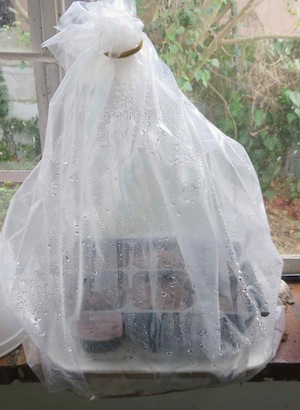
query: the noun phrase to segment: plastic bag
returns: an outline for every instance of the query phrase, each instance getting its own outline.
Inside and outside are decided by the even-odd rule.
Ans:
[[[74,2],[59,22],[59,33],[45,43],[67,72],[50,105],[45,149],[40,163],[18,191],[11,203],[1,236],[1,281],[10,304],[20,319],[29,338],[25,344],[28,362],[51,391],[68,388],[85,397],[156,393],[240,381],[259,371],[275,354],[281,335],[282,315],[276,316],[282,261],[272,242],[257,176],[244,149],[210,123],[180,91],[169,69],[159,58],[151,42],[142,31],[143,26],[124,1],[103,1],[94,3]],[[115,58],[140,44],[144,42],[141,50],[126,58]]]

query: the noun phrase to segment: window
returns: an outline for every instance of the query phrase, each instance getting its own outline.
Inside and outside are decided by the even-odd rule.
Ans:
[[[228,135],[241,143],[246,149],[257,171],[263,191],[273,239],[280,252],[296,262],[292,270],[290,262],[286,266],[288,271],[300,272],[299,260],[300,248],[300,99],[299,6],[296,0],[184,0],[137,0],[138,13],[145,24],[145,30],[155,45],[161,57],[170,67],[183,91],[207,117]],[[32,72],[30,81],[35,81],[37,95],[33,95],[31,86],[29,99],[33,102],[36,98],[39,104],[30,107],[33,116],[38,113],[41,148],[44,144],[48,107],[50,99],[62,78],[63,73],[47,50],[42,50],[40,44],[55,33],[54,26],[63,12],[68,8],[72,0],[17,0],[9,2],[12,8],[6,7],[2,14],[2,28],[0,34],[0,56],[2,75],[0,82],[10,83],[9,74],[13,66],[24,76]],[[31,167],[24,161],[22,170],[9,172],[9,161],[2,161],[0,180],[22,181],[27,174],[23,169]],[[38,138],[31,135],[36,155],[38,159]],[[8,36],[14,32],[15,37],[8,42]],[[13,91],[8,87],[9,98],[13,97]],[[27,43],[30,33],[31,43]]]
[[[47,50],[41,49],[41,43],[56,33],[54,26],[57,22],[59,17],[72,1],[20,0],[3,0],[0,4],[1,9],[0,30],[0,208],[0,228],[2,224],[11,198],[16,191],[20,183],[25,179],[41,157],[41,151],[44,144],[49,101],[54,93],[63,74],[54,59]]]
[[[154,43],[161,57],[172,70],[181,88],[201,111],[226,134],[240,142],[246,149],[257,171],[263,192],[273,239],[279,251],[290,259],[292,254],[300,255],[300,102],[299,5],[297,1],[251,0],[224,1],[210,0],[178,0],[160,1],[140,0],[138,4],[138,12],[145,24],[145,30]],[[300,272],[299,257],[293,256],[297,262],[293,271]],[[286,265],[286,269],[292,273],[291,266]]]

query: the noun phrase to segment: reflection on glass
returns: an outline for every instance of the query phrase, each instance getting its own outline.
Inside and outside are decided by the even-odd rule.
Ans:
[[[300,56],[299,39],[295,35],[300,35],[297,5],[291,2],[287,8],[282,2],[264,0],[248,14],[243,7],[246,1],[238,0],[199,2],[188,0],[154,2],[149,0],[140,0],[138,4],[138,14],[145,23],[145,30],[155,45],[160,56],[171,69],[180,87],[204,115],[227,135],[235,139],[245,147],[257,172],[265,200],[273,239],[280,252],[285,254],[300,253]],[[278,39],[278,34],[290,35],[290,39]],[[263,36],[267,34],[267,38],[258,40],[256,36]]]
[[[30,35],[29,28],[28,13],[27,0],[10,0],[12,1],[4,0],[0,0],[0,50],[3,51],[26,50],[30,49]]]
[[[0,229],[1,231],[2,227],[7,211],[10,201],[18,189],[20,185],[21,184],[9,183],[0,183]]]
[[[0,63],[0,170],[32,170],[40,158],[40,142],[37,118],[37,108],[33,68],[31,63],[27,63],[19,61],[10,61],[2,60]]]

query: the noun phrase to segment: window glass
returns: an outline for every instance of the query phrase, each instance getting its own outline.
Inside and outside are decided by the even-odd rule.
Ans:
[[[300,253],[300,44],[299,39],[300,33],[299,2],[283,0],[265,0],[254,3],[248,0],[162,0],[158,1],[138,0],[138,14],[145,23],[145,30],[154,44],[160,56],[172,70],[181,89],[194,103],[204,115],[225,133],[239,142],[245,147],[258,174],[265,201],[273,238],[280,252],[285,254]]]
[[[27,0],[0,0],[0,51],[14,51],[12,50],[23,51],[30,50],[30,38],[27,5]]]
[[[6,214],[10,201],[16,192],[20,185],[15,183],[6,183],[0,182],[0,230],[1,230]]]
[[[30,62],[11,60],[0,60],[0,170],[32,170],[39,160],[41,152],[37,116],[37,107],[33,67]]]

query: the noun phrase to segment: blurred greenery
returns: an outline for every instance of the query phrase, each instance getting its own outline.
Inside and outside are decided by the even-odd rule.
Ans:
[[[288,161],[300,152],[300,36],[295,35],[285,39],[275,38],[258,39],[254,34],[240,40],[239,32],[249,12],[255,9],[256,2],[248,0],[243,8],[237,9],[235,0],[176,0],[153,2],[149,0],[139,0],[138,5],[138,12],[145,24],[145,30],[155,45],[160,56],[171,69],[180,87],[201,111],[226,134],[240,142],[246,149],[257,172],[265,196],[271,198],[276,194],[277,186],[288,179],[286,195],[293,197],[300,197],[300,173],[287,174],[286,170]]]
[[[21,184],[9,183],[0,183],[0,228],[1,230],[3,224],[10,201],[18,189],[20,185]]]

